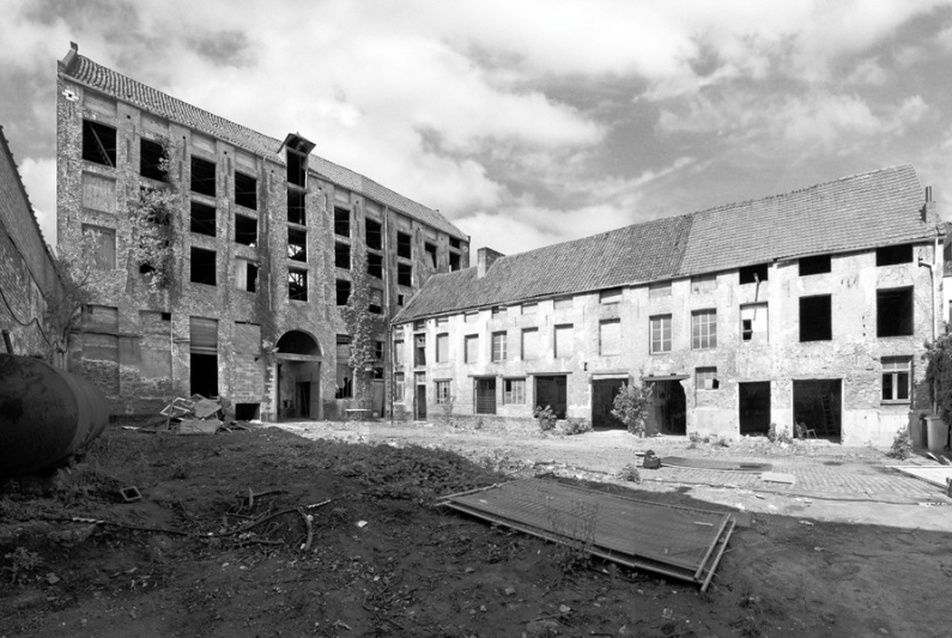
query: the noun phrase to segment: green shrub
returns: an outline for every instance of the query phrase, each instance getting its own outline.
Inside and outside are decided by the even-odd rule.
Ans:
[[[538,420],[540,428],[543,432],[550,431],[555,428],[558,420],[556,415],[549,404],[544,407],[537,406],[534,412],[534,418]]]
[[[639,470],[635,464],[629,463],[618,472],[617,477],[621,480],[636,483],[640,483],[641,478]]]
[[[571,436],[588,432],[592,430],[592,426],[589,421],[581,418],[568,418],[564,428],[564,433]]]
[[[637,386],[630,384],[623,384],[614,400],[611,415],[623,423],[629,432],[638,436],[644,436],[647,415],[651,400],[652,391],[650,386]]]
[[[913,447],[911,437],[907,427],[903,426],[898,430],[893,440],[890,451],[887,452],[887,456],[902,460],[909,458],[913,452]]]

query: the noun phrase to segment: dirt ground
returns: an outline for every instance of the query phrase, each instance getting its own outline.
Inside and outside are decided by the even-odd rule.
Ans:
[[[948,597],[952,587],[952,540],[937,516],[952,517],[952,507],[933,508],[932,525],[856,524],[814,519],[792,506],[742,515],[710,589],[701,594],[695,586],[590,560],[578,551],[489,525],[434,506],[437,496],[552,470],[570,449],[574,467],[602,468],[608,458],[635,460],[631,450],[643,443],[619,439],[601,449],[596,435],[530,437],[439,428],[396,428],[373,425],[306,424],[286,428],[262,427],[210,436],[182,436],[111,426],[82,459],[44,480],[6,482],[0,491],[0,637],[323,636],[949,636]],[[682,486],[671,489],[615,480],[604,489],[631,489],[638,498],[719,510],[728,509]],[[744,450],[717,450],[709,446],[689,451],[701,455],[741,454]],[[118,490],[137,487],[142,499],[124,503]]]

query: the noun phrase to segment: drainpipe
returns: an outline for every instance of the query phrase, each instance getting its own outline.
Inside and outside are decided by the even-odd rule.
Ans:
[[[936,284],[937,280],[935,274],[935,270],[938,265],[938,255],[939,245],[937,236],[934,240],[934,246],[932,263],[924,261],[920,258],[918,262],[918,266],[928,268],[930,273],[930,281],[932,300],[932,342],[936,340],[938,333],[938,328],[937,299],[938,293]],[[933,381],[932,394],[932,410],[933,414],[938,414],[937,409],[937,394],[935,384]]]

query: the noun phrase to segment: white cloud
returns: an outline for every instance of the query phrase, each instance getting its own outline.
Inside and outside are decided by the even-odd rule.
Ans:
[[[56,158],[25,158],[19,164],[19,170],[23,183],[31,202],[41,230],[45,240],[51,247],[55,248],[57,239],[56,228]]]

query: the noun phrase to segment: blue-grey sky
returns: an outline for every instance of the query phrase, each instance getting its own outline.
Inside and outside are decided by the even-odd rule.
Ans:
[[[940,212],[947,219],[952,201],[952,0],[711,1],[553,0],[126,0],[4,0],[0,31],[0,117],[48,242],[55,243],[55,69],[73,41],[91,59],[193,104],[277,138],[296,131],[317,143],[315,152],[441,211],[480,245],[512,253],[660,217],[771,195],[895,164],[913,163],[924,185],[933,185]]]

